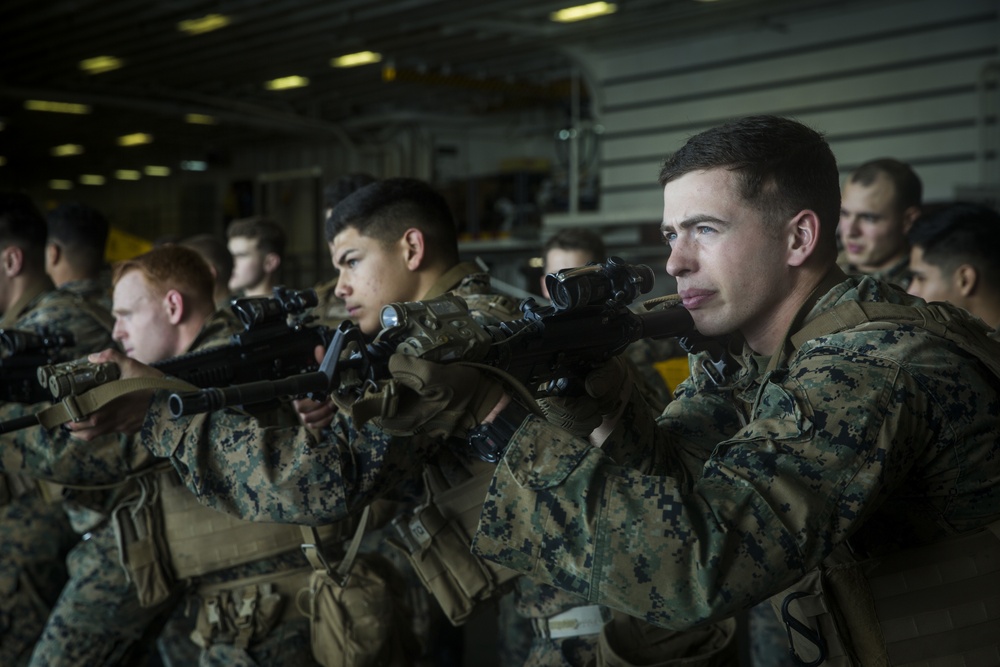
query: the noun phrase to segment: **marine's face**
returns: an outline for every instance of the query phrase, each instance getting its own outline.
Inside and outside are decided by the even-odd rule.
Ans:
[[[677,279],[678,292],[700,332],[706,335],[718,335],[741,331],[750,342],[759,332],[768,329],[769,319],[788,290],[787,266],[784,247],[773,228],[765,224],[760,214],[742,201],[737,192],[734,174],[724,169],[690,172],[664,186],[664,215],[661,230],[671,250],[665,270]]]
[[[353,227],[348,227],[334,238],[330,245],[332,264],[339,272],[335,294],[344,301],[349,315],[366,335],[373,335],[381,331],[380,313],[383,306],[392,303],[418,300],[421,296],[416,278],[407,267],[404,239],[394,244],[386,245],[375,239],[361,234]]]
[[[955,272],[945,273],[940,266],[926,262],[923,248],[919,246],[913,246],[910,253],[910,270],[912,274],[912,279],[907,290],[910,294],[922,298],[926,301],[942,301],[965,307],[965,299],[955,281]]]
[[[158,362],[176,355],[177,335],[176,327],[170,321],[168,305],[164,296],[153,289],[141,272],[133,270],[124,274],[114,287],[112,312],[115,317],[112,337],[120,343],[126,355],[146,364]]]
[[[547,299],[551,299],[545,281],[545,275],[567,269],[583,266],[594,260],[586,251],[578,249],[572,249],[552,248],[546,252],[545,261],[544,272],[541,278],[541,295]]]
[[[849,181],[843,187],[840,220],[838,230],[848,261],[864,273],[872,273],[890,266],[906,254],[908,245],[907,234],[909,223],[902,212],[897,209],[895,202],[895,189],[890,179],[881,173],[869,186]]]
[[[228,240],[228,248],[233,258],[234,265],[228,287],[233,292],[243,291],[261,284],[266,277],[265,266],[265,255],[258,246],[259,240],[246,237],[234,237]]]

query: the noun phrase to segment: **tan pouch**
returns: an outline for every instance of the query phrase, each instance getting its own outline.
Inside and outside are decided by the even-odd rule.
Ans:
[[[598,641],[597,667],[737,667],[739,663],[736,638],[736,620],[730,619],[688,630],[680,631],[670,630],[652,625],[640,619],[615,611],[611,620],[604,627]]]
[[[155,499],[156,484],[154,476],[145,476],[134,479],[140,492],[123,501],[111,512],[111,519],[116,535],[121,563],[135,587],[140,606],[148,608],[161,604],[169,598],[174,590],[176,581],[169,567],[168,552],[162,540],[162,518],[159,504]]]
[[[191,638],[195,643],[204,648],[213,644],[229,644],[245,649],[252,644],[265,638],[280,621],[303,617],[293,602],[308,584],[311,573],[310,568],[300,568],[292,570],[265,574],[233,581],[198,587],[197,592],[202,602]]]
[[[478,604],[506,591],[509,585],[520,574],[478,557],[471,552],[471,539],[476,530],[484,499],[493,474],[493,466],[486,466],[474,476],[462,483],[449,488],[436,467],[427,466],[424,477],[429,499],[409,516],[399,516],[392,522],[399,539],[389,539],[390,543],[404,552],[424,585],[434,596],[451,623],[457,626],[465,622]]]
[[[405,611],[406,599],[405,585],[388,561],[376,554],[360,554],[354,562],[348,580],[342,584],[326,573],[314,572],[309,593],[309,616],[311,620],[311,644],[314,658],[324,667],[404,666],[410,664],[411,656],[419,650],[410,628],[410,621]]]
[[[304,540],[303,551],[313,568],[308,594],[307,615],[310,619],[311,646],[314,659],[325,667],[404,667],[412,663],[412,657],[419,653],[419,645],[412,631],[411,611],[408,606],[406,584],[394,566],[381,555],[370,553],[357,553],[370,521],[371,509],[366,507],[342,561],[334,569],[322,556],[323,551],[316,529],[302,527]],[[300,593],[298,602],[301,608],[303,600]]]

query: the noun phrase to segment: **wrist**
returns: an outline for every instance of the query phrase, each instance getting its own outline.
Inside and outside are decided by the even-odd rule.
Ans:
[[[492,423],[497,417],[511,402],[511,398],[509,394],[504,393],[496,405],[486,416],[481,423]]]
[[[506,395],[482,423],[469,431],[468,442],[475,455],[482,460],[491,463],[497,463],[503,456],[509,443],[526,418],[530,415],[530,411]]]

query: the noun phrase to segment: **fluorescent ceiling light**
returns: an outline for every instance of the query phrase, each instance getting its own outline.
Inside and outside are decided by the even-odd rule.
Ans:
[[[73,188],[73,182],[69,180],[59,179],[54,179],[49,181],[49,185],[50,189],[59,190],[69,190]]]
[[[119,146],[133,146],[147,144],[153,141],[152,135],[145,133],[132,133],[134,134],[125,135],[118,137],[117,142]]]
[[[190,160],[182,161],[180,165],[182,170],[191,171],[207,171],[207,163],[204,161]]]
[[[105,182],[105,178],[100,175],[89,174],[85,174],[80,176],[79,181],[81,184],[88,185],[103,185]]]
[[[599,2],[592,3],[565,8],[549,14],[552,21],[567,23],[589,19],[617,12],[617,6],[615,3]]]
[[[231,19],[225,15],[217,14],[210,14],[200,18],[181,21],[177,25],[178,30],[190,35],[197,35],[213,31],[227,26],[231,23]]]
[[[190,113],[185,115],[186,122],[191,124],[214,125],[218,122],[215,117],[204,114]]]
[[[37,100],[27,100],[24,104],[25,109],[36,111],[40,111],[75,114],[89,114],[91,109],[88,105],[82,104],[60,102]]]
[[[330,63],[332,67],[345,68],[380,62],[383,56],[379,53],[370,51],[359,52],[345,55],[331,59]]]
[[[144,171],[147,176],[158,176],[156,177],[169,176],[171,172],[170,167],[163,166],[149,165],[144,168]]]
[[[82,154],[85,151],[81,145],[73,144],[66,144],[62,145],[56,146],[51,149],[51,155],[56,156],[69,156]]]
[[[309,83],[309,78],[298,76],[289,76],[275,79],[265,82],[265,88],[269,90],[283,90],[307,86]]]
[[[115,172],[115,177],[120,180],[124,180],[135,181],[140,180],[142,174],[137,170],[128,170],[122,169]]]
[[[98,74],[119,69],[125,64],[121,59],[113,56],[99,56],[84,60],[79,62],[80,69],[89,74]]]

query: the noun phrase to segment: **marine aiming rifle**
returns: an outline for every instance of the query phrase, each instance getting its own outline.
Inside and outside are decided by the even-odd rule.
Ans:
[[[521,301],[522,319],[484,326],[474,321],[463,298],[448,294],[432,300],[390,304],[381,310],[382,331],[369,344],[355,324],[345,321],[337,329],[318,371],[271,382],[260,382],[174,393],[169,398],[170,413],[176,417],[290,396],[324,397],[333,393],[347,402],[360,397],[367,386],[389,378],[388,359],[395,351],[437,362],[465,361],[485,364],[505,371],[535,393],[574,393],[574,379],[578,381],[590,370],[641,338],[678,337],[689,348],[701,339],[690,316],[675,296],[646,302],[657,309],[638,314],[627,308],[639,294],[648,293],[653,285],[653,273],[646,265],[631,265],[614,256],[602,264],[594,264],[545,276],[553,304],[542,307],[531,299]]]
[[[318,318],[308,312],[319,303],[314,289],[296,291],[277,286],[272,297],[251,297],[235,299],[230,306],[243,326],[243,330],[231,336],[228,343],[171,358],[151,365],[169,376],[199,387],[210,387],[284,378],[296,374],[316,371],[318,367],[315,351],[316,346],[328,347],[334,334],[329,327],[310,324]],[[43,400],[62,402],[73,419],[81,418],[92,412],[80,399],[94,389],[120,377],[118,365],[112,362],[97,364],[82,359],[64,363],[36,366],[32,371],[34,385],[46,393],[35,402]],[[0,434],[40,423],[36,414],[0,423]]]
[[[48,392],[36,381],[36,371],[41,366],[54,363],[66,357],[65,351],[75,343],[72,334],[45,330],[36,331],[8,329],[0,329],[0,402],[35,403],[49,399]]]

